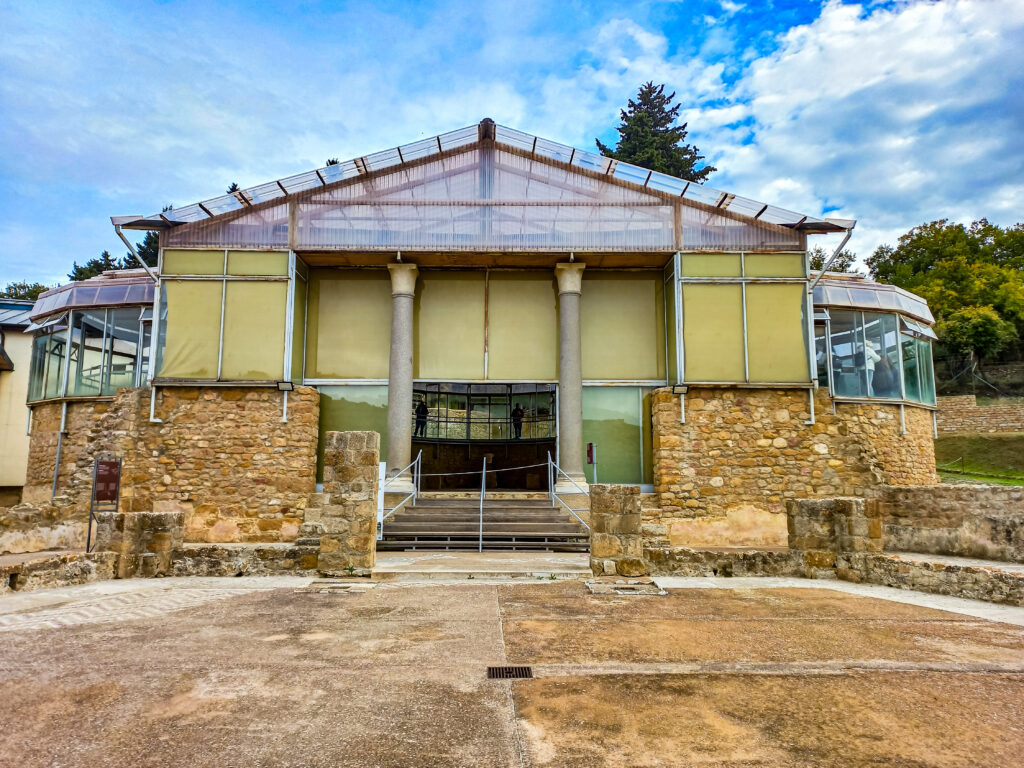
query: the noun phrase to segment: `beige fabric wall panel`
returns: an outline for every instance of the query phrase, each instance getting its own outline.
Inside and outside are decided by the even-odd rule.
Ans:
[[[681,276],[686,277],[741,277],[741,263],[740,254],[708,253],[700,254],[681,254]]]
[[[288,283],[244,281],[245,282],[227,282],[225,299],[224,330],[221,378],[227,380],[279,380],[283,373],[285,326]]]
[[[745,277],[806,277],[803,252],[797,253],[784,253],[746,254],[744,259]]]
[[[491,272],[489,278],[488,319],[489,379],[535,381],[557,379],[558,343],[557,287],[551,271],[535,272]]]
[[[593,380],[665,379],[665,359],[663,279],[660,271],[646,272],[584,272],[581,299],[582,360],[583,378]]]
[[[482,379],[484,375],[484,300],[485,276],[483,271],[452,272],[434,271],[422,271],[418,282],[415,304],[413,365],[415,378],[430,379]]]
[[[220,250],[177,250],[165,249],[163,255],[162,275],[176,274],[183,275],[222,275],[224,271],[224,252]]]
[[[232,275],[281,276],[288,275],[288,253],[281,251],[229,251],[227,262],[227,272]]]
[[[301,381],[303,377],[303,361],[305,346],[305,331],[307,284],[306,280],[296,276],[295,283],[295,292],[293,306],[293,327],[291,374],[291,380],[295,382]]]
[[[216,379],[217,372],[222,285],[220,280],[207,282],[163,280],[161,288],[166,298],[167,314],[165,325],[161,330],[165,338],[162,363],[158,376],[165,378],[187,378]]]
[[[739,284],[727,285],[687,284],[683,286],[684,340],[684,381],[744,381],[742,288]]]
[[[388,375],[392,297],[390,277],[386,270],[335,270],[313,269],[311,275],[307,327],[306,378],[369,378],[386,379]]]
[[[749,284],[747,288],[748,361],[750,380],[756,382],[809,382],[807,347],[805,339],[803,312],[805,289],[803,284]]]

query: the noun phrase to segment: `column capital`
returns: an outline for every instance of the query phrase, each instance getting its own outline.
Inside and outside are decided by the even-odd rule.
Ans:
[[[387,266],[390,273],[393,295],[404,295],[415,296],[415,285],[418,273],[418,269],[415,264],[397,263],[389,263]]]
[[[560,294],[565,293],[581,293],[582,272],[586,265],[580,262],[567,262],[555,264],[555,273],[558,285],[558,290]]]

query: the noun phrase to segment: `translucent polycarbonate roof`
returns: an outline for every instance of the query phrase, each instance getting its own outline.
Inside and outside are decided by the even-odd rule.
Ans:
[[[921,321],[928,326],[934,325],[934,318],[925,300],[918,296],[895,286],[873,282],[861,279],[836,279],[822,278],[814,288],[813,303],[817,306],[844,308],[867,311],[880,311],[901,313]]]
[[[365,179],[387,169],[396,170],[462,149],[468,150],[486,140],[498,148],[506,147],[531,159],[561,164],[585,174],[604,176],[610,182],[641,189],[666,199],[694,203],[762,223],[795,229],[809,233],[840,232],[851,226],[853,222],[815,218],[618,161],[483,120],[479,125],[470,126],[394,148],[309,171],[147,217],[128,216],[112,218],[115,224],[131,229],[150,229],[172,227],[213,219],[227,214],[243,212],[261,205],[318,189],[339,187]]]
[[[615,183],[605,175],[591,174],[571,164],[539,161],[529,153],[509,145],[486,142],[339,185],[321,186],[295,195],[288,201],[274,201],[223,216],[175,227],[161,237],[163,247],[224,248],[237,247],[288,248],[314,253],[335,250],[373,251],[596,252],[644,252],[674,250],[804,250],[806,241],[802,232],[712,208],[677,202],[637,185]]]
[[[124,270],[119,274],[115,272],[106,272],[99,276],[83,281],[70,283],[45,292],[39,296],[31,311],[31,318],[34,323],[39,324],[39,320],[48,316],[71,309],[80,309],[96,307],[113,307],[139,305],[152,305],[154,298],[155,284],[143,270]]]

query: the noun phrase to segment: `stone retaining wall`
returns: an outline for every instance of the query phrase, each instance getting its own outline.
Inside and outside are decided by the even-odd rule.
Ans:
[[[289,394],[287,423],[282,422],[283,393],[267,387],[160,387],[155,412],[161,423],[149,422],[150,389],[123,389],[109,402],[69,403],[58,488],[79,511],[88,511],[93,457],[104,450],[123,457],[121,511],[184,514],[185,541],[214,543],[233,542],[288,542],[297,539],[308,497],[314,492],[320,394],[313,387],[297,387]],[[49,499],[61,406],[48,404],[36,407],[33,422],[29,476],[31,496]]]
[[[937,430],[940,434],[965,432],[974,433],[1023,432],[1024,428],[1024,404],[1018,403],[978,406],[975,395],[938,397]]]
[[[14,564],[0,565],[0,595],[18,591],[27,591],[76,585],[114,578],[116,554],[108,552],[95,552],[90,554],[80,553],[40,553],[39,557]]]
[[[47,550],[84,549],[86,541],[86,528],[87,510],[67,496],[60,495],[42,502],[21,504],[0,510],[0,555],[37,552]]]
[[[835,414],[827,393],[819,389],[815,399],[816,424],[805,425],[810,416],[807,390],[733,389],[691,388],[686,395],[673,394],[668,387],[653,392],[654,483],[661,507],[644,515],[651,546],[722,546],[785,547],[787,540],[785,505],[791,499],[837,496],[860,496],[876,484],[923,485],[936,483],[931,411],[908,406],[904,410],[906,433],[902,435],[898,405],[837,403]],[[680,398],[686,398],[685,423],[680,423]]]
[[[868,504],[874,508],[884,527],[884,548],[889,551],[940,554],[1024,563],[1024,486],[945,485],[945,484],[915,488],[883,486],[873,490]]]

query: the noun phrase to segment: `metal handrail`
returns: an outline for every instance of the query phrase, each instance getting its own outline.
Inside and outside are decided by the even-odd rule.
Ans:
[[[549,496],[554,507],[556,501],[560,504],[589,531],[590,525],[580,517],[577,512],[584,511],[584,508],[574,509],[567,504],[557,493],[555,489],[556,480],[559,474],[564,477],[582,494],[589,498],[589,491],[582,488],[566,473],[557,465],[551,457],[550,451],[548,454],[548,466]]]
[[[479,504],[479,528],[478,551],[482,552],[483,532],[483,509],[486,492],[486,483],[487,457],[485,454],[483,460],[483,467],[481,475],[481,492]]]
[[[380,489],[380,512],[381,510],[380,522],[382,522],[392,515],[411,499],[415,503],[420,493],[420,488],[422,473],[422,450],[420,450],[416,459],[393,476],[382,483]],[[413,491],[408,494],[392,508],[383,508],[383,495],[387,486],[411,468],[413,471]]]

